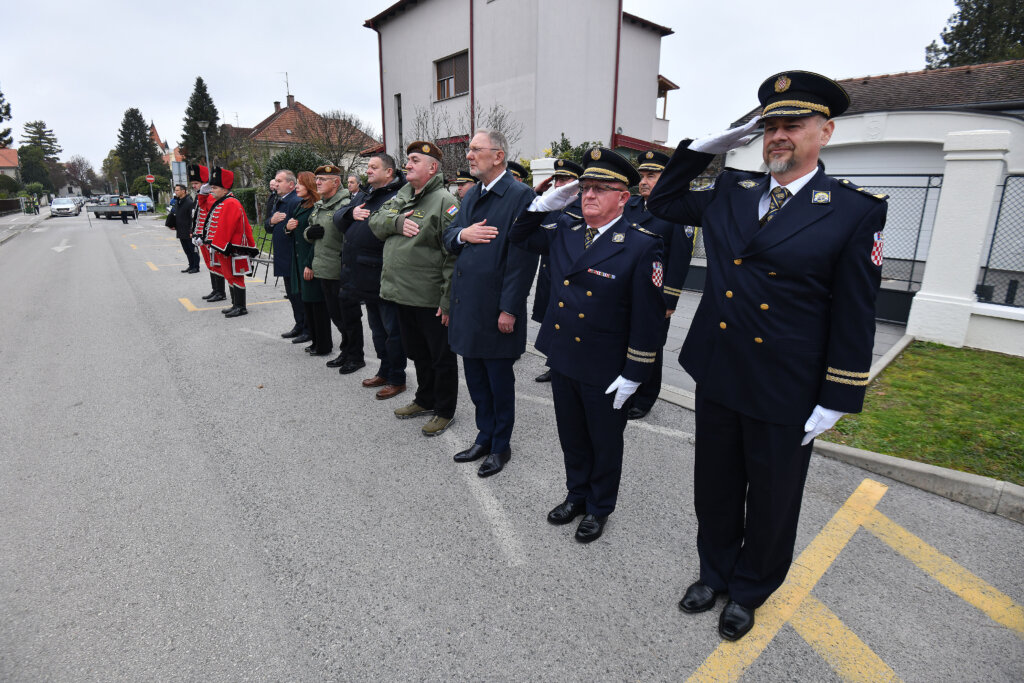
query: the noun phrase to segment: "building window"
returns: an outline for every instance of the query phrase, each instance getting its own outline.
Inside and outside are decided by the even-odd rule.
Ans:
[[[435,62],[437,85],[437,100],[439,101],[469,93],[469,73],[468,52],[463,52]]]

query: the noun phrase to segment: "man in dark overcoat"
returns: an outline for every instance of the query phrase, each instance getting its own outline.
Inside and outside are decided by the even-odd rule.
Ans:
[[[516,180],[507,169],[508,142],[497,130],[480,130],[472,137],[467,155],[471,174],[479,180],[465,195],[457,215],[444,234],[445,249],[458,256],[452,281],[451,309],[448,332],[451,349],[462,357],[467,386],[475,407],[477,434],[474,444],[454,456],[455,462],[468,462],[485,458],[477,471],[482,478],[498,474],[512,457],[510,444],[515,418],[514,363],[526,348],[526,301],[537,265],[537,256],[508,242],[508,232],[517,216],[529,206],[536,195],[530,187]]]
[[[624,220],[622,214],[629,195],[628,187],[639,180],[636,171],[627,160],[608,148],[593,148],[584,157],[584,171],[578,183],[583,221],[569,222],[564,215],[553,225],[546,220],[576,197],[577,183],[571,183],[533,201],[532,209],[518,218],[508,239],[550,257],[552,294],[535,346],[548,356],[557,426],[566,469],[566,499],[548,513],[548,522],[560,526],[584,515],[575,533],[576,540],[586,544],[599,538],[616,505],[621,473],[626,417],[622,405],[650,373],[661,337],[661,326],[664,319],[662,244],[660,237]]]
[[[700,573],[679,604],[689,613],[711,610],[719,593],[730,597],[719,619],[719,634],[730,641],[741,638],[754,626],[754,611],[783,583],[792,560],[801,500],[814,437],[832,426],[843,414],[861,411],[872,359],[876,294],[880,286],[882,233],[887,209],[885,198],[824,174],[819,151],[830,141],[837,117],[849,107],[849,96],[836,82],[817,74],[792,70],[767,78],[758,91],[764,128],[763,157],[769,173],[725,170],[708,190],[692,191],[690,184],[717,155],[751,141],[758,119],[723,134],[680,143],[648,201],[650,212],[674,223],[702,226],[708,262],[706,286],[679,358],[683,366],[697,382],[694,493]]]
[[[304,314],[304,307],[301,292],[293,290],[291,273],[294,259],[294,240],[289,237],[286,230],[287,221],[292,218],[301,201],[295,192],[296,176],[291,170],[281,169],[275,175],[278,197],[274,212],[266,219],[273,231],[272,239],[274,272],[275,277],[283,278],[286,296],[292,307],[294,325],[292,329],[282,334],[283,338],[290,338],[295,344],[308,342],[312,340]]]
[[[199,255],[196,247],[192,242],[192,215],[195,203],[184,184],[176,184],[173,189],[176,200],[172,215],[176,236],[179,240],[188,262],[188,266],[182,273],[194,274],[199,272]]]

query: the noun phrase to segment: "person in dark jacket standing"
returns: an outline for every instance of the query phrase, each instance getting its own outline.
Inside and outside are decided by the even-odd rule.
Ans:
[[[872,361],[875,324],[875,303],[881,280],[883,230],[887,212],[886,198],[825,174],[818,158],[851,100],[840,84],[817,73],[790,71],[769,76],[757,91],[763,111],[744,125],[718,135],[680,143],[647,201],[651,213],[677,224],[702,226],[708,258],[706,285],[680,354],[680,362],[696,381],[695,416],[694,504],[697,520],[698,579],[686,591],[678,607],[694,614],[713,608],[720,593],[730,598],[719,618],[719,634],[728,641],[742,638],[755,624],[755,612],[784,581],[791,566],[805,481],[815,437],[845,415],[861,411]],[[763,124],[762,154],[768,173],[725,169],[710,188],[698,192],[690,184],[716,156],[752,141],[759,122]]]
[[[282,334],[283,338],[291,338],[293,343],[304,343],[311,340],[310,332],[305,320],[301,292],[292,291],[292,283],[294,279],[291,275],[293,256],[292,252],[295,242],[286,235],[286,223],[292,217],[300,201],[295,192],[296,178],[294,172],[282,168],[276,175],[278,198],[274,213],[269,216],[268,221],[273,231],[272,235],[274,276],[284,278],[286,297],[290,301],[293,313],[294,325],[292,329]]]
[[[314,356],[323,356],[331,353],[333,345],[330,320],[321,283],[313,268],[315,245],[323,235],[323,229],[309,224],[309,220],[315,203],[320,200],[313,173],[304,170],[298,176],[295,190],[300,202],[290,219],[285,223],[286,237],[293,239],[293,262],[291,270],[292,289],[302,298],[304,316],[311,333],[311,345],[304,350]]]
[[[397,305],[380,298],[380,290],[384,243],[373,234],[368,223],[369,217],[387,201],[392,198],[405,183],[405,179],[398,170],[394,158],[387,154],[381,153],[370,157],[367,166],[368,189],[355,195],[350,205],[336,211],[333,218],[335,224],[344,236],[340,282],[342,296],[350,300],[365,302],[374,348],[380,363],[379,369],[374,376],[363,380],[362,385],[367,388],[379,388],[375,395],[378,400],[390,399],[406,390],[406,370],[407,360],[400,334]]]
[[[507,169],[508,142],[498,130],[478,130],[470,142],[467,155],[471,173],[480,181],[468,191],[454,220],[443,235],[446,250],[458,256],[452,281],[452,297],[448,333],[451,349],[462,358],[467,385],[474,404],[478,433],[473,445],[453,456],[456,462],[469,462],[485,458],[478,471],[480,478],[499,473],[511,457],[510,441],[515,419],[514,363],[526,349],[526,300],[537,265],[537,256],[508,241],[508,231],[518,215],[528,207],[536,195],[532,188],[516,180]]]
[[[181,272],[185,273],[194,274],[199,272],[199,256],[196,248],[192,241],[192,213],[194,205],[194,201],[183,184],[175,184],[174,191],[176,201],[173,212],[174,229],[188,261],[188,267]]]

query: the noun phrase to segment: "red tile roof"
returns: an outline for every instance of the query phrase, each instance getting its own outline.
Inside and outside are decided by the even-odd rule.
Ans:
[[[931,109],[980,109],[1001,112],[1024,109],[1024,59],[1001,62],[846,79],[838,81],[850,94],[851,104],[845,115],[876,111]],[[738,122],[746,121],[759,112],[759,108],[745,114]]]
[[[0,149],[0,168],[16,168],[19,166],[18,153],[17,149],[9,148]]]
[[[291,105],[278,110],[252,128],[234,128],[237,134],[245,135],[253,141],[276,144],[298,144],[306,141],[309,135],[330,129],[333,135],[340,135],[351,139],[352,147],[362,149],[378,142],[347,122],[324,118],[298,101],[294,101]]]

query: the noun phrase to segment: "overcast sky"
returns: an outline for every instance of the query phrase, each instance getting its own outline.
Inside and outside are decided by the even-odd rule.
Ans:
[[[273,100],[285,100],[285,71],[295,98],[316,111],[339,109],[355,114],[381,132],[377,36],[362,23],[392,4],[394,0],[337,0],[314,3],[267,2],[262,0],[155,3],[121,0],[41,0],[5,2],[0,88],[12,107],[12,134],[17,148],[26,122],[41,119],[53,130],[63,148],[62,160],[81,153],[99,170],[103,159],[113,147],[125,109],[135,106],[173,146],[180,140],[183,115],[197,75],[203,76],[224,122],[251,127],[273,112]],[[758,1],[624,0],[624,10],[676,31],[662,40],[661,73],[681,87],[668,96],[669,142],[720,130],[756,105],[756,88],[765,77],[786,69],[812,70],[837,79],[923,69],[925,45],[937,38],[955,7],[953,0],[863,0],[857,3],[792,0],[786,4]],[[571,75],[572,63],[563,66]]]

